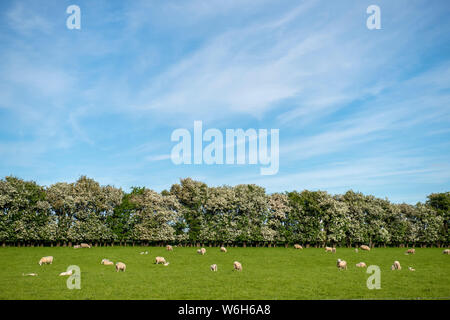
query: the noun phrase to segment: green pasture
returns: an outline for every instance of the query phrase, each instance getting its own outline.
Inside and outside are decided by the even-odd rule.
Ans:
[[[273,248],[229,248],[227,253],[220,252],[219,248],[208,247],[205,256],[196,253],[197,248],[177,247],[171,252],[162,247],[94,247],[90,249],[75,249],[68,247],[0,247],[0,299],[203,299],[207,300],[232,299],[450,299],[450,256],[442,254],[443,248],[416,248],[416,255],[405,255],[406,248],[375,248],[369,252],[361,251],[357,252],[352,248],[338,248],[336,253],[326,253],[324,249],[308,248],[301,250],[281,247]],[[380,266],[381,272],[381,290],[369,290],[366,285],[369,276],[364,269],[354,267],[357,262]],[[67,277],[58,276],[70,265],[78,265],[81,270],[81,289],[69,290],[66,285]],[[106,266],[99,264],[104,257],[114,262],[124,262],[127,267],[126,272],[116,272],[114,266]],[[37,263],[42,256],[54,256],[54,264],[41,266]],[[337,270],[335,261],[339,258],[347,261],[349,269],[342,271]],[[155,256],[163,256],[169,262],[168,266],[154,264]],[[244,267],[242,272],[233,271],[233,261],[240,261]],[[402,264],[402,270],[393,271],[389,268],[396,259]],[[218,264],[218,272],[210,271],[210,264]],[[38,273],[36,277],[22,275],[28,273]],[[141,251],[148,251],[148,255],[140,255]],[[414,272],[407,270],[410,266],[414,268]]]

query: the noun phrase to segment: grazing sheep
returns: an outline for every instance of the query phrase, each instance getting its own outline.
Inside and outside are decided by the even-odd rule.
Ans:
[[[91,246],[89,244],[85,243],[81,243],[80,246],[82,248],[91,248]]]
[[[68,270],[70,271],[63,272],[58,275],[60,276],[71,276],[73,272],[73,270]]]
[[[156,264],[161,264],[159,263],[164,264],[166,263],[166,261],[164,257],[162,257],[158,256],[157,258],[156,256],[155,263]]]
[[[221,252],[225,252],[226,254],[227,250],[226,248],[222,246],[220,249]]]
[[[347,269],[347,262],[343,260],[339,259],[337,261],[337,265],[338,269],[343,270],[343,269]]]
[[[124,263],[120,262],[119,261],[116,265],[116,270],[117,272],[121,271],[125,272],[126,268],[126,265]]]
[[[233,265],[234,266],[234,270],[241,271],[242,271],[242,264],[236,261],[235,261]]]
[[[42,257],[39,262],[39,265],[46,264],[52,264],[53,260],[53,256],[45,256],[47,257]]]
[[[211,271],[212,271],[216,272],[217,270],[217,264],[214,264],[210,266]]]
[[[336,253],[336,248],[333,247],[332,249],[332,253]]]
[[[360,247],[361,249],[366,251],[370,251],[371,249],[369,246],[365,245],[361,245]]]
[[[406,252],[406,254],[415,254],[415,249],[408,249]]]
[[[294,244],[294,248],[297,249],[303,249],[302,246],[298,244]]]
[[[167,251],[173,251],[173,247],[171,245],[167,245],[166,247]]]
[[[368,266],[363,262],[359,262],[361,263],[356,264],[356,267],[366,268]]]
[[[415,269],[411,267],[407,268],[411,271],[415,271]]]
[[[74,245],[73,249],[74,247],[74,249],[78,249],[82,247],[79,245]]]
[[[202,248],[198,250],[197,249],[197,253],[204,255],[206,253],[206,249],[204,248]]]
[[[332,249],[334,248],[328,247],[326,245],[325,250],[327,252],[332,252]]]
[[[445,249],[443,252],[443,254],[447,254],[450,255],[450,249]]]
[[[37,276],[39,275],[35,273],[31,273],[25,274],[24,273],[21,275],[26,276]]]
[[[399,262],[400,261],[394,261],[394,263],[391,267],[391,270],[401,270],[401,266]]]

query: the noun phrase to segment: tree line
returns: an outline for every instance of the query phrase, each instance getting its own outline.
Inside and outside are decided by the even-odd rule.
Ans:
[[[94,180],[83,176],[73,183],[56,183],[46,188],[32,181],[26,181],[9,175],[0,181],[0,241],[3,245],[38,244],[67,244],[85,242],[102,245],[114,243],[127,244],[166,244],[193,245],[197,244],[230,245],[287,245],[295,243],[316,246],[330,245],[351,246],[366,244],[373,246],[441,246],[449,244],[448,228],[450,217],[450,192],[429,194],[426,202],[414,205],[392,203],[387,199],[382,199],[350,190],[344,194],[332,195],[324,191],[297,191],[267,194],[264,188],[253,184],[211,187],[202,182],[187,178],[160,193],[145,187],[135,187],[128,193],[113,186],[102,186]]]

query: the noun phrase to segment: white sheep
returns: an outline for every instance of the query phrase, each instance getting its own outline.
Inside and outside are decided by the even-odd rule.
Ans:
[[[167,245],[166,247],[167,251],[173,251],[173,247],[171,245]]]
[[[53,256],[45,256],[47,257],[42,257],[39,262],[39,265],[46,264],[52,264],[53,260]]]
[[[337,265],[338,269],[343,270],[343,269],[347,269],[347,262],[343,260],[339,259],[337,261]]]
[[[445,254],[450,255],[450,249],[445,249],[443,252],[443,254]]]
[[[114,263],[108,259],[103,259],[101,263],[101,264],[106,265],[114,265]]]
[[[116,270],[117,272],[121,271],[125,272],[126,268],[126,265],[124,263],[120,262],[119,261],[116,265]]]
[[[206,249],[204,248],[202,248],[198,250],[197,249],[197,253],[204,255],[206,253]]]
[[[294,248],[297,249],[303,249],[302,246],[298,244],[294,244]]]
[[[221,252],[225,252],[226,254],[227,250],[226,248],[222,246],[220,249]]]
[[[70,271],[63,272],[58,275],[60,276],[71,276],[73,272],[73,270],[68,270]]]
[[[370,251],[371,249],[369,246],[365,245],[361,245],[360,247],[361,249],[366,251]]]
[[[80,246],[82,248],[91,248],[91,246],[89,244],[85,243],[81,243]]]
[[[163,257],[158,256],[158,257],[155,258],[155,264],[161,264],[159,263],[164,264],[166,263],[166,261],[164,257]]]
[[[363,262],[359,262],[361,263],[356,264],[356,267],[366,268],[368,266]]]
[[[74,247],[74,249],[78,249],[82,247],[79,245],[74,245],[73,249]]]
[[[216,272],[217,270],[217,264],[214,264],[210,266],[211,271],[212,271]]]
[[[326,245],[325,250],[327,252],[332,252],[332,249],[334,248],[328,247]]]
[[[391,267],[391,270],[401,270],[401,266],[399,262],[400,261],[394,261],[394,263]]]
[[[406,252],[406,254],[415,254],[415,249],[408,249]]]
[[[234,270],[241,271],[242,271],[242,264],[240,262],[236,261],[233,263],[234,269]]]
[[[411,271],[415,271],[415,269],[410,266],[408,269]]]

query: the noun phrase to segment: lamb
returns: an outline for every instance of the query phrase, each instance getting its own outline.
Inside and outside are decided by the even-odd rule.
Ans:
[[[233,265],[234,266],[234,270],[238,271],[242,271],[242,264],[237,261],[235,261]]]
[[[73,270],[68,270],[70,271],[63,272],[58,275],[60,276],[71,276],[73,272]]]
[[[80,246],[82,248],[91,248],[91,246],[89,244],[85,243],[81,243]]]
[[[73,249],[74,247],[74,249],[78,249],[82,247],[79,245],[74,245]]]
[[[167,251],[173,251],[173,247],[171,245],[167,245],[166,247]]]
[[[298,244],[294,244],[294,248],[297,249],[303,249],[302,246]]]
[[[366,268],[368,266],[363,262],[359,262],[361,263],[356,264],[356,267]]]
[[[162,257],[158,256],[157,258],[156,256],[155,263],[156,264],[161,264],[159,263],[164,264],[166,263],[166,261],[164,257]]]
[[[371,249],[369,246],[365,245],[361,245],[360,247],[361,249],[366,251],[370,251]]]
[[[204,255],[206,253],[206,249],[204,248],[202,248],[198,250],[197,249],[197,253]]]
[[[415,249],[408,249],[406,252],[406,254],[415,254]]]
[[[210,266],[211,271],[212,271],[216,272],[217,270],[217,264],[214,264]]]
[[[332,252],[332,249],[334,248],[328,247],[326,245],[325,250],[327,252]]]
[[[126,265],[124,263],[120,262],[119,261],[116,265],[116,270],[117,272],[121,271],[125,272],[126,268]]]
[[[401,266],[399,262],[400,261],[394,261],[394,263],[391,267],[391,270],[401,270]]]
[[[45,256],[47,257],[42,257],[39,262],[39,265],[46,264],[52,264],[53,260],[53,256]]]
[[[225,252],[226,254],[227,250],[226,248],[222,246],[220,249],[221,252]]]
[[[343,269],[347,269],[347,262],[343,260],[339,259],[337,261],[337,265],[338,269],[343,270]]]
[[[447,254],[450,255],[450,249],[445,249],[443,252],[443,254]]]

